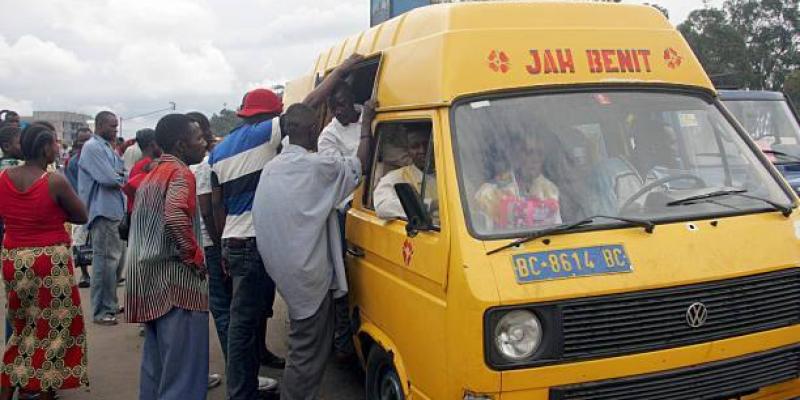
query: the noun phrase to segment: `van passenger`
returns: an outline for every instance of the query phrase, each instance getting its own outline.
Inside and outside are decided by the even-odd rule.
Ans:
[[[492,229],[504,229],[529,228],[553,225],[561,223],[558,187],[543,175],[544,153],[536,138],[532,137],[526,138],[517,137],[510,140],[508,154],[511,154],[510,160],[521,160],[507,171],[498,170],[493,180],[482,184],[475,196],[482,211]]]
[[[430,131],[426,125],[409,125],[408,138],[408,154],[412,161],[409,165],[392,171],[381,178],[377,185],[373,194],[376,214],[380,219],[407,219],[406,215],[395,190],[395,184],[402,183],[409,183],[420,193],[422,189],[422,180],[426,176],[425,203],[430,208],[432,216],[438,212],[435,171],[431,153],[431,163],[426,166],[428,158],[428,150],[430,142]],[[424,175],[422,171],[427,171]]]

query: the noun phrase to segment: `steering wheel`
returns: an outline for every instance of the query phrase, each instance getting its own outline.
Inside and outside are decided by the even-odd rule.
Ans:
[[[691,180],[697,183],[697,188],[701,188],[707,186],[704,180],[700,177],[696,175],[688,173],[682,173],[680,174],[672,175],[661,178],[658,179],[645,185],[626,200],[620,209],[620,214],[624,214],[633,203],[644,195],[656,188],[672,181],[681,180]]]

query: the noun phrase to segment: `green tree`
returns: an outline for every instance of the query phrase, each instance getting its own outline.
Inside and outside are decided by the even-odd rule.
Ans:
[[[726,0],[721,9],[710,7],[708,3],[704,3],[704,8],[693,11],[679,28],[707,71],[717,83],[733,84],[743,88],[757,89],[780,90],[788,74],[800,66],[800,12],[798,8],[800,0]]]
[[[800,70],[795,70],[786,77],[783,88],[784,92],[791,98],[795,106],[796,107],[800,108]]]
[[[679,25],[678,28],[692,48],[706,71],[718,85],[747,86],[752,80],[753,73],[748,58],[747,47],[743,37],[728,23],[726,14],[723,10],[708,7],[690,12],[686,21]]]
[[[779,90],[788,74],[800,64],[800,57],[798,53],[800,46],[800,0],[726,0],[723,6],[729,17],[730,23],[743,38],[747,46],[749,55],[749,61],[756,80],[750,82],[752,87],[756,87],[773,90]]]
[[[212,131],[219,136],[226,136],[228,133],[241,124],[241,119],[237,116],[235,111],[225,108],[216,113],[214,113],[210,119],[210,126]]]

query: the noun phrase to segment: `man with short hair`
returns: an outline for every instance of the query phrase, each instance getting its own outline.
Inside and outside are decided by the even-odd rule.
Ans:
[[[256,89],[247,93],[237,114],[244,119],[244,123],[235,129],[211,151],[208,162],[211,168],[213,214],[218,237],[213,240],[222,244],[222,257],[228,268],[232,279],[232,294],[228,334],[227,390],[230,400],[250,400],[255,398],[259,389],[258,374],[259,369],[257,331],[265,317],[271,317],[275,292],[274,283],[264,270],[256,245],[252,216],[253,199],[263,166],[277,153],[281,137],[277,120],[283,108],[280,98],[268,89]],[[271,378],[263,389],[274,389],[278,383]]]
[[[124,165],[114,148],[118,124],[117,116],[109,111],[102,111],[95,116],[96,133],[83,147],[79,161],[79,174],[78,184],[80,197],[89,210],[89,219],[87,226],[92,239],[93,259],[93,282],[91,289],[92,314],[94,322],[103,325],[117,325],[116,314],[120,311],[116,296],[117,272],[124,246],[119,236],[118,227],[125,214],[125,199],[121,189],[124,183]]]
[[[406,215],[394,186],[399,183],[410,183],[424,199],[434,215],[438,210],[436,191],[436,179],[433,169],[433,160],[432,155],[428,166],[428,150],[431,138],[430,130],[422,128],[426,125],[413,125],[413,130],[409,131],[407,140],[408,154],[412,161],[410,165],[391,171],[380,179],[373,193],[374,204],[376,213],[379,218],[387,220],[399,218],[406,219]],[[425,193],[421,193],[423,179],[425,179]]]
[[[77,193],[79,189],[78,183],[80,154],[84,145],[92,136],[91,130],[87,127],[82,127],[77,130],[75,139],[72,146],[72,155],[67,161],[65,172],[66,177],[73,188]],[[75,264],[81,269],[81,276],[78,285],[79,288],[87,288],[91,286],[91,282],[89,273],[87,269],[88,265],[88,258],[79,255],[86,253],[81,250],[89,247],[86,243],[87,234],[85,225],[73,225],[73,248],[75,252]]]
[[[282,101],[272,92],[266,89],[256,89],[245,94],[242,106],[237,114],[244,119],[244,123],[232,131],[212,152],[208,160],[212,170],[212,197],[215,225],[220,233],[220,241],[223,247],[223,262],[227,263],[232,280],[232,296],[229,326],[227,375],[229,399],[234,400],[252,400],[256,395],[258,383],[259,355],[258,333],[265,329],[261,323],[265,315],[271,317],[276,285],[265,270],[256,242],[256,234],[252,220],[253,201],[262,170],[265,164],[275,156],[281,143],[281,135],[278,117],[283,109]],[[323,102],[331,92],[333,88],[362,57],[350,57],[305,98],[304,102],[315,107]],[[274,364],[284,365],[284,361],[273,355]]]
[[[356,156],[362,128],[362,106],[355,104],[355,99],[351,86],[345,81],[340,81],[334,86],[332,94],[326,101],[329,112],[333,117],[329,124],[322,130],[317,143],[317,151],[322,154],[337,154],[347,157],[352,157]],[[355,354],[352,339],[352,332],[349,314],[349,305],[347,296],[334,299],[335,309],[334,350],[337,360],[345,362],[352,359]],[[338,208],[337,213],[341,230],[340,234],[344,250],[346,248],[345,235],[345,220],[353,195],[349,195]]]
[[[357,187],[370,150],[370,127],[374,112],[374,103],[368,102],[364,109],[364,128],[357,151],[358,158],[337,153],[316,153],[318,137],[314,110],[304,104],[293,104],[281,118],[282,131],[289,137],[290,144],[264,168],[256,194],[254,217],[259,250],[268,273],[274,278],[278,289],[287,304],[290,321],[288,362],[283,377],[280,399],[285,400],[301,400],[317,398],[325,366],[332,349],[334,322],[334,306],[333,295],[341,296],[347,293],[347,284],[342,257],[342,245],[336,209]]]
[[[330,123],[324,128],[319,136],[317,148],[319,153],[336,152],[344,156],[350,157],[355,156],[358,148],[362,125],[361,114],[361,106],[356,105],[352,89],[345,81],[340,81],[333,89],[331,96],[327,100],[327,106],[330,113],[333,117]]]
[[[77,193],[78,189],[78,179],[79,169],[78,162],[82,148],[87,141],[92,138],[92,133],[89,127],[82,127],[77,129],[75,139],[72,144],[71,155],[66,164],[65,171],[65,175],[73,188]]]
[[[145,323],[145,339],[141,364],[139,398],[166,400],[205,400],[207,392],[208,364],[208,291],[207,274],[201,242],[194,176],[187,166],[201,162],[206,152],[206,144],[198,124],[181,114],[171,114],[161,118],[156,127],[155,139],[164,152],[151,172],[147,174],[137,192],[131,226],[131,236],[126,289],[126,318],[129,323]]]

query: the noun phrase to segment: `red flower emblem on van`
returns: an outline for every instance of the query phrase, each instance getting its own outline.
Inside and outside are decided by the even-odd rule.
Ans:
[[[507,73],[510,69],[510,60],[506,53],[502,51],[496,50],[492,50],[488,57],[488,65],[490,69],[496,72]]]
[[[410,240],[406,239],[403,245],[402,252],[404,263],[406,267],[410,266],[413,257],[414,251],[412,242]]]
[[[682,64],[683,58],[679,55],[677,51],[672,48],[668,48],[664,50],[664,58],[668,67],[671,69],[674,69],[678,67]]]

